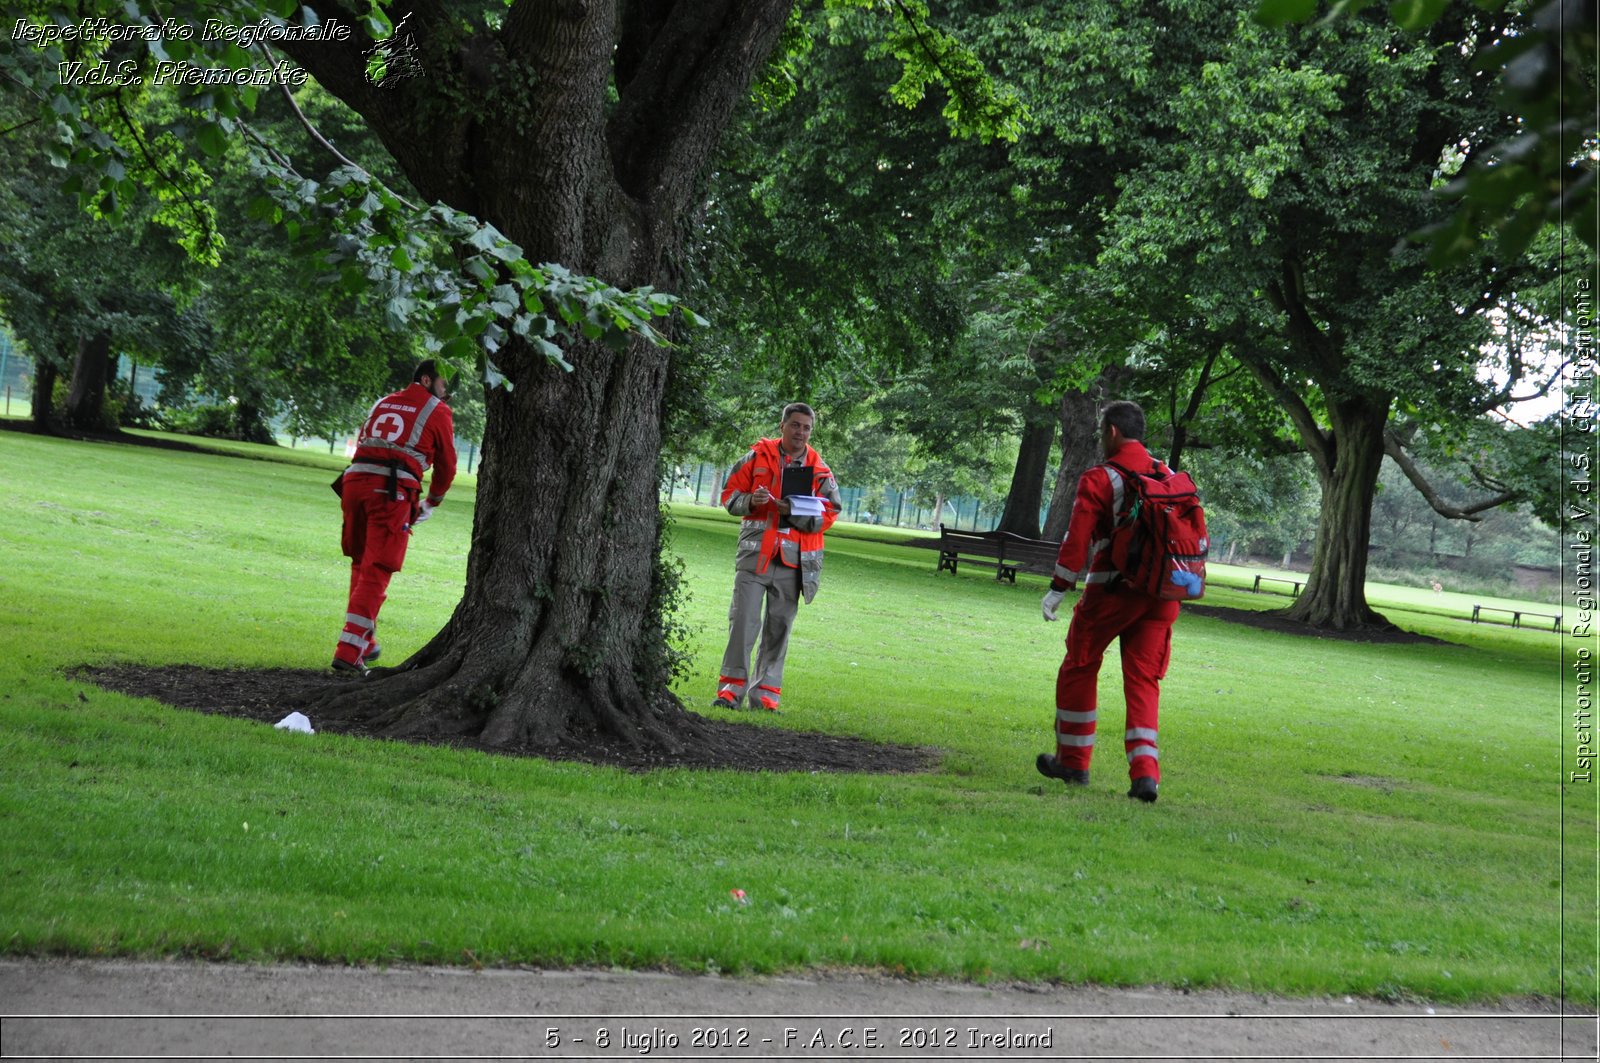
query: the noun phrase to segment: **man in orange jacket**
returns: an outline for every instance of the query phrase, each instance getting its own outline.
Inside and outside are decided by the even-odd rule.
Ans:
[[[343,515],[342,550],[351,560],[351,577],[345,621],[332,662],[333,670],[362,673],[380,653],[374,627],[392,574],[401,570],[413,526],[427,519],[443,499],[455,476],[456,464],[452,410],[445,404],[446,382],[431,359],[418,364],[411,386],[378,400],[361,429],[353,461],[333,486],[341,498]],[[432,472],[425,498],[421,478],[432,467]]]
[[[755,707],[778,712],[783,671],[790,634],[801,598],[809,605],[819,587],[824,535],[842,507],[839,490],[830,469],[808,444],[815,418],[810,406],[794,402],[784,408],[777,438],[762,439],[730,470],[720,499],[729,513],[743,518],[736,554],[734,591],[729,615],[729,636],[713,705],[724,708]],[[786,469],[791,484],[803,479],[808,486],[802,493],[824,499],[821,515],[797,515],[783,489]],[[759,634],[760,640],[752,689],[749,660]]]
[[[1128,490],[1119,471],[1103,463],[1086,470],[1078,484],[1067,534],[1060,549],[1051,586],[1041,605],[1045,621],[1053,621],[1066,592],[1082,581],[1086,587],[1073,612],[1056,686],[1055,754],[1039,753],[1035,767],[1042,774],[1071,786],[1087,786],[1097,724],[1097,680],[1104,653],[1114,639],[1120,641],[1126,716],[1124,743],[1131,783],[1127,796],[1146,802],[1156,801],[1161,770],[1157,743],[1160,684],[1170,661],[1171,631],[1179,610],[1178,602],[1155,598],[1124,585],[1111,561],[1109,545],[1116,520],[1127,508]],[[1120,401],[1109,403],[1102,413],[1100,443],[1104,458],[1135,474],[1165,469],[1144,447],[1145,415],[1136,403]]]

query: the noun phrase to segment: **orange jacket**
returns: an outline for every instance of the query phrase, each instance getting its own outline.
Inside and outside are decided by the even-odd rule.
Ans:
[[[776,499],[781,497],[782,473],[785,465],[777,438],[759,440],[728,473],[720,500],[730,513],[743,518],[739,547],[740,561],[755,553],[752,570],[764,574],[775,555],[784,566],[801,568],[804,597],[809,602],[819,582],[824,533],[833,524],[843,505],[832,472],[814,449],[808,446],[802,460],[787,465],[810,465],[813,470],[811,493],[826,500],[822,517],[790,517],[790,528],[782,528]],[[773,495],[774,501],[756,507],[750,496],[763,485]]]

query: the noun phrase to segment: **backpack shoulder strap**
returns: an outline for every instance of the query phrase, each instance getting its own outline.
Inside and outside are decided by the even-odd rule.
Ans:
[[[1142,475],[1134,472],[1121,463],[1107,460],[1101,463],[1102,467],[1115,471],[1125,484],[1131,485],[1133,490],[1142,493]]]
[[[1107,460],[1096,466],[1107,470],[1112,489],[1113,521],[1118,528],[1129,522],[1136,501],[1143,497],[1143,490],[1137,476],[1120,463]]]

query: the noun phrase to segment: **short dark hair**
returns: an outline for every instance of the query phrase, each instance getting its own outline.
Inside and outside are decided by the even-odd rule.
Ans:
[[[1101,412],[1101,426],[1115,426],[1125,439],[1142,442],[1145,436],[1146,426],[1145,414],[1140,406],[1133,401],[1120,400],[1109,403]]]
[[[815,415],[811,407],[805,403],[799,402],[794,402],[786,405],[783,409],[780,419],[780,425],[786,423],[791,414],[796,413],[802,413],[815,420]]]
[[[420,383],[424,376],[437,379],[439,374],[435,361],[432,359],[427,359],[420,362],[416,367],[413,378],[413,383]]]

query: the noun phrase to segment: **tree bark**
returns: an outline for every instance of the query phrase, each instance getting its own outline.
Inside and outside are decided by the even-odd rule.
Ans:
[[[54,434],[55,422],[53,411],[53,394],[58,375],[57,367],[45,357],[35,357],[31,393],[31,419],[33,431],[40,434]]]
[[[1368,629],[1390,629],[1394,626],[1367,604],[1365,590],[1373,502],[1384,450],[1384,431],[1391,400],[1386,394],[1347,399],[1330,407],[1331,438],[1322,437],[1325,459],[1316,461],[1322,494],[1312,569],[1304,593],[1289,607],[1286,616],[1314,627],[1345,631]]]
[[[1064,393],[1057,410],[1061,431],[1062,456],[1042,535],[1045,540],[1060,541],[1066,537],[1078,481],[1083,473],[1102,459],[1099,441],[1099,410],[1114,397],[1113,392],[1127,375],[1122,366],[1109,366],[1084,390]]]
[[[104,402],[113,359],[110,331],[102,330],[86,340],[81,341],[73,367],[64,418],[67,425],[78,431],[99,432],[114,430],[116,426],[105,422]]]
[[[1040,538],[1040,512],[1044,479],[1048,465],[1056,430],[1053,412],[1048,407],[1031,406],[1026,410],[1024,428],[1012,480],[1003,511],[996,529],[1032,539]]]
[[[703,735],[698,719],[668,691],[672,652],[667,635],[676,582],[660,558],[660,434],[670,351],[636,339],[622,351],[587,341],[566,345],[573,371],[564,373],[518,339],[495,355],[514,390],[490,390],[465,594],[445,628],[409,661],[340,691],[321,707],[394,735],[462,735],[494,747],[551,748],[604,735],[632,745],[675,751]],[[789,10],[788,0],[719,0],[663,6],[516,1],[498,33],[462,42],[443,10],[417,3],[411,28],[423,44],[425,76],[377,91],[363,79],[362,42],[284,49],[373,124],[419,191],[490,221],[522,247],[530,261],[555,261],[623,287],[651,284],[671,290],[670,266],[697,181],[733,111],[776,42]],[[479,105],[463,110],[443,98],[464,86]],[[425,526],[411,548],[427,549]]]
[[[249,399],[240,399],[234,410],[235,434],[240,441],[267,445],[276,445],[276,440],[259,403]]]

